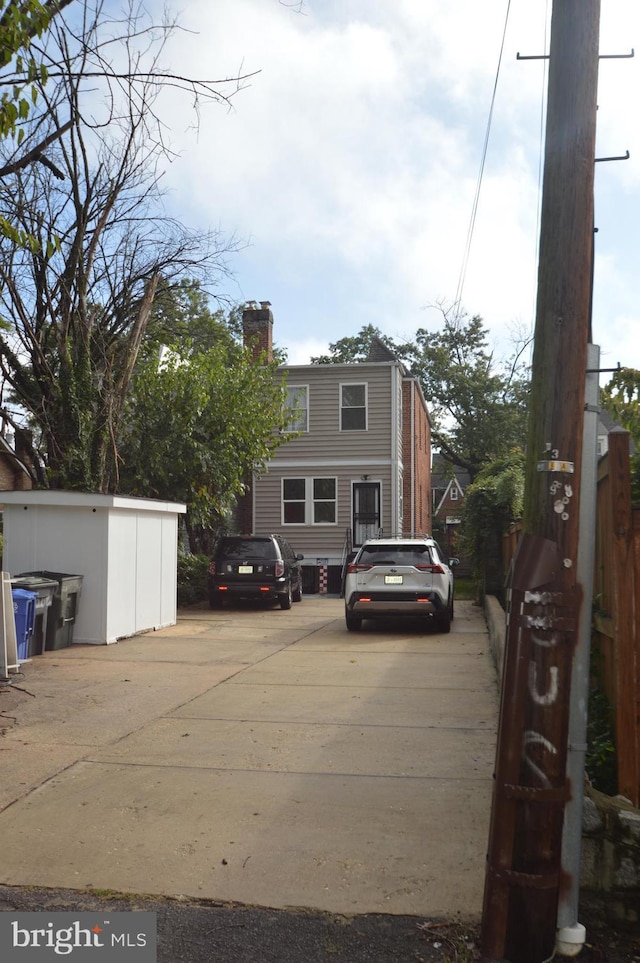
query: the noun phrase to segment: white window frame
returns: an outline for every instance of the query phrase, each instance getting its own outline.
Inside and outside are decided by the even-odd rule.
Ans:
[[[356,381],[358,382],[348,382],[340,383],[339,412],[339,428],[340,432],[368,431],[368,413],[369,409],[368,402],[368,382]],[[364,387],[364,422],[365,420],[364,428],[343,428],[343,410],[355,408],[357,406],[345,406],[343,403],[343,390],[350,387]],[[358,405],[357,410],[361,410]]]
[[[281,478],[281,522],[283,526],[303,525],[306,524],[307,510],[307,490],[306,479],[302,476],[289,476]],[[290,522],[285,520],[285,504],[294,504],[298,505],[302,504],[304,507],[304,521],[300,521]],[[296,481],[304,483],[304,494],[302,498],[290,498],[285,501],[285,483],[289,481]]]
[[[281,523],[283,527],[290,527],[302,525],[316,527],[335,527],[338,523],[338,476],[328,475],[306,476],[292,475],[281,478]],[[285,520],[285,504],[284,489],[286,481],[304,481],[305,485],[304,510],[304,521],[289,522]],[[316,499],[314,490],[316,481],[329,479],[334,485],[334,499]],[[334,521],[315,521],[315,515],[316,504],[334,504]],[[301,503],[303,499],[287,499],[288,503]]]
[[[309,432],[309,384],[301,385],[287,385],[287,410],[290,414],[290,418],[289,425],[283,430],[287,433],[304,432]],[[297,407],[289,403],[291,400],[291,391],[304,392],[304,396],[305,404]],[[301,416],[303,414],[304,426],[297,425],[297,421],[302,420]]]

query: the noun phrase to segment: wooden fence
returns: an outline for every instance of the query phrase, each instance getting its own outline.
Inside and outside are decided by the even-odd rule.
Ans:
[[[636,807],[640,806],[640,509],[632,509],[630,477],[629,434],[622,430],[613,430],[609,436],[609,452],[600,459],[598,467],[593,598],[593,622],[592,645],[599,664],[600,681],[613,711],[618,775],[618,792],[630,800]],[[506,572],[518,543],[520,527],[515,524],[503,540],[503,563]]]

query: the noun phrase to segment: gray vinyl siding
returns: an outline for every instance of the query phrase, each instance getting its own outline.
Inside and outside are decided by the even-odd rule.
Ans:
[[[277,450],[264,475],[254,482],[254,531],[259,532],[281,532],[311,564],[323,556],[338,561],[342,556],[347,529],[352,526],[352,483],[360,481],[366,475],[369,480],[381,483],[382,524],[385,531],[391,533],[392,499],[397,497],[401,467],[401,431],[393,431],[393,420],[401,418],[402,407],[400,398],[401,368],[395,363],[295,366],[288,369],[287,385],[308,385],[309,431],[285,443]],[[282,521],[282,478],[306,478],[333,477],[337,478],[337,521],[330,525],[284,525]],[[340,384],[367,384],[367,430],[340,431]],[[397,436],[397,448],[391,443]]]
[[[391,383],[398,366],[393,364],[360,364],[356,365],[320,365],[293,367],[288,369],[287,382],[288,386],[309,385],[309,430],[280,447],[274,457],[274,461],[313,458],[317,460],[346,457],[389,458],[392,407],[391,402]],[[340,387],[341,383],[366,383],[368,387],[368,428],[363,431],[340,431]]]
[[[259,479],[255,488],[255,532],[278,532],[288,539],[296,551],[304,553],[309,561],[314,562],[318,556],[341,559],[345,543],[346,532],[352,523],[352,483],[360,480],[363,473],[361,469],[350,470],[346,467],[332,473],[324,467],[316,468],[312,464],[284,470],[271,470]],[[282,478],[301,477],[330,477],[337,477],[337,520],[335,524],[283,524],[281,504]],[[384,470],[370,474],[370,480],[381,482],[382,504],[382,523],[385,530],[389,532],[390,516],[391,469],[389,465]]]

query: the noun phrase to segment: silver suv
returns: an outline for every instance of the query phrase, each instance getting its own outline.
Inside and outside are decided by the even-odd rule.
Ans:
[[[363,619],[401,615],[416,616],[426,614],[440,632],[449,633],[454,611],[454,581],[451,567],[459,562],[452,558],[447,563],[439,546],[432,537],[414,538],[379,538],[366,541],[347,568],[345,584],[345,616],[347,628],[351,631],[360,630]]]

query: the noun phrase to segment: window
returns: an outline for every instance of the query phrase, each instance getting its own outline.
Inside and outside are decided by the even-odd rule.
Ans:
[[[456,486],[452,485],[450,492],[450,499],[451,501],[458,500],[458,490]]]
[[[341,384],[340,389],[340,406],[341,410],[340,421],[340,429],[344,431],[367,430],[367,384],[362,384]]]
[[[283,479],[283,524],[304,524],[306,511],[306,479],[302,478],[296,478],[292,479]]]
[[[282,516],[283,524],[303,524],[312,525],[335,524],[337,520],[337,482],[335,477],[320,477],[318,478],[286,478],[282,480]]]
[[[308,386],[287,386],[287,397],[286,406],[289,416],[289,424],[285,430],[293,432],[300,431],[308,432]]]
[[[336,482],[335,478],[313,478],[313,524],[333,524],[336,520]]]

